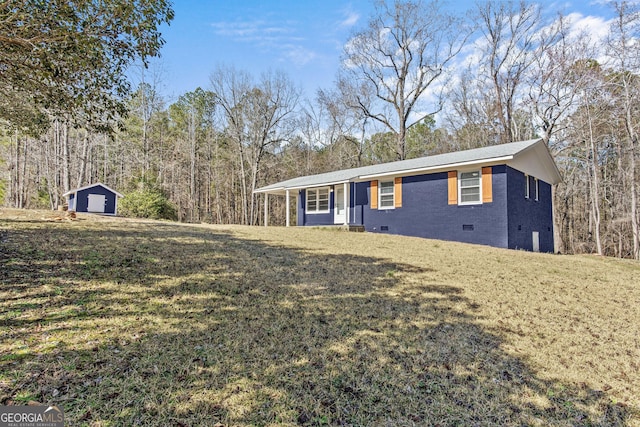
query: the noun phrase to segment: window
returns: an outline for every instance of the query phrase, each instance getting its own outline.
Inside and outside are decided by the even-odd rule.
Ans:
[[[532,192],[534,201],[539,201],[539,180],[536,178],[525,174],[525,199],[529,199],[532,198]]]
[[[473,171],[471,172],[461,172],[458,179],[459,185],[459,204],[463,205],[466,204],[477,204],[481,203],[481,176],[480,171]]]
[[[306,192],[306,212],[311,214],[316,213],[329,213],[329,190],[328,186],[323,188],[307,189]]]
[[[379,184],[379,209],[389,209],[394,208],[394,181],[381,181]]]

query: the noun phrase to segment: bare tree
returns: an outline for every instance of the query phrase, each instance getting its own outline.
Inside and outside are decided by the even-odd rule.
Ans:
[[[599,169],[600,160],[599,156],[600,150],[598,140],[601,133],[597,132],[598,122],[602,120],[603,116],[607,112],[597,111],[603,105],[599,103],[592,105],[592,100],[599,95],[593,93],[598,91],[598,86],[594,85],[591,89],[583,91],[582,109],[582,124],[577,128],[585,143],[587,155],[584,157],[588,166],[589,187],[590,229],[592,229],[596,247],[596,251],[598,255],[603,255],[601,232],[601,212],[600,208],[601,198],[601,181]]]
[[[361,109],[366,116],[381,123],[396,136],[396,159],[406,159],[406,137],[407,129],[441,108],[437,84],[442,83],[447,67],[459,52],[467,38],[458,21],[445,13],[437,0],[425,4],[421,1],[403,1],[397,0],[390,4],[382,1],[377,2],[375,14],[370,20],[367,28],[355,34],[344,47],[342,71],[344,78],[355,82],[354,87],[365,87],[367,92],[375,94],[376,102],[369,105],[357,92],[353,107]],[[425,112],[428,96],[434,97],[435,111]]]
[[[501,124],[500,142],[504,143],[520,139],[516,114],[519,92],[524,81],[526,72],[535,57],[541,23],[539,6],[522,1],[516,5],[512,1],[504,2],[496,0],[483,3],[478,5],[478,14],[481,25],[480,30],[483,36],[482,57],[480,62],[481,74],[487,78],[495,107],[491,110],[495,118]]]
[[[214,124],[212,119],[214,115],[215,105],[215,95],[198,87],[195,91],[184,94],[169,108],[170,114],[174,128],[176,140],[176,144],[181,143],[177,151],[182,155],[181,159],[188,176],[188,192],[182,192],[188,196],[185,205],[188,210],[188,217],[191,222],[202,220],[203,210],[208,215],[209,199],[202,197],[204,192],[208,194],[208,191],[202,191],[202,187],[208,188],[203,178],[205,175],[202,170],[207,168],[202,167],[206,143]]]
[[[640,235],[638,211],[638,196],[636,170],[639,120],[637,99],[640,95],[640,84],[638,76],[640,72],[640,50],[638,46],[638,38],[640,34],[640,8],[637,4],[625,1],[612,3],[617,15],[612,25],[607,45],[607,51],[613,62],[620,70],[610,82],[616,86],[621,99],[622,117],[627,138],[626,153],[628,160],[628,176],[627,180],[629,189],[630,219],[632,228],[633,248],[633,259],[640,259]]]
[[[366,141],[370,118],[364,113],[362,108],[352,108],[353,105],[360,105],[370,106],[372,94],[351,85],[349,80],[339,79],[335,90],[318,90],[317,103],[324,106],[328,117],[326,127],[329,131],[330,140],[326,141],[343,146],[347,146],[347,156],[341,156],[335,161],[342,167],[358,167],[366,163],[365,156]]]
[[[568,148],[565,138],[555,138],[556,133],[564,131],[569,124],[568,116],[576,110],[578,103],[576,99],[588,86],[594,82],[589,71],[595,64],[590,58],[596,57],[594,44],[587,33],[572,34],[571,23],[564,16],[559,15],[555,22],[541,29],[538,34],[539,38],[527,76],[528,95],[525,99],[537,121],[537,129],[554,156],[563,156]],[[561,206],[562,202],[558,197],[555,186],[552,191],[556,207],[553,212],[555,252],[565,252],[560,234],[561,229],[558,219],[557,206]],[[593,178],[597,178],[597,173],[591,173]],[[597,208],[599,203],[591,206]],[[592,133],[589,139],[593,140]],[[595,217],[599,218],[599,212]],[[598,248],[602,249],[598,242]]]
[[[299,91],[283,72],[271,72],[263,74],[258,84],[253,84],[250,74],[231,68],[220,67],[211,75],[212,88],[216,95],[217,104],[222,108],[227,135],[233,140],[237,150],[241,183],[243,224],[254,224],[258,219],[258,210],[256,206],[256,196],[252,193],[257,187],[261,163],[267,150],[274,149],[289,139],[293,133],[293,120],[299,97]]]
[[[312,174],[316,167],[313,161],[313,150],[323,147],[331,146],[334,141],[334,129],[327,120],[328,112],[326,106],[322,103],[313,103],[307,100],[303,104],[296,126],[301,134],[300,140],[302,149],[304,153],[304,165],[300,173],[305,175]]]
[[[541,136],[554,152],[560,151],[563,147],[554,147],[553,135],[567,125],[567,116],[575,111],[577,103],[575,99],[589,83],[594,83],[589,77],[589,68],[594,64],[591,58],[596,58],[596,52],[594,44],[586,32],[572,34],[571,25],[564,16],[559,16],[555,22],[539,31],[539,42],[536,47],[528,73],[528,79],[525,83],[528,88],[527,102],[539,123],[539,129]]]
[[[500,142],[498,136],[502,133],[499,122],[492,119],[495,115],[493,111],[496,105],[493,99],[491,92],[486,89],[485,85],[477,75],[476,63],[460,74],[458,83],[449,89],[447,95],[449,108],[443,113],[446,122],[455,136],[454,149],[460,150],[492,145]]]

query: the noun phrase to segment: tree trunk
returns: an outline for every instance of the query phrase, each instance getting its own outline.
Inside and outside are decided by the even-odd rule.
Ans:
[[[640,237],[638,212],[637,203],[637,185],[635,169],[636,169],[635,146],[637,142],[637,137],[635,129],[633,125],[632,110],[631,104],[632,100],[629,91],[628,83],[625,80],[625,92],[626,98],[625,107],[625,124],[628,136],[629,169],[630,203],[630,212],[633,243],[632,241],[633,250],[632,257],[637,260],[640,259]]]
[[[601,239],[601,217],[599,205],[600,203],[599,180],[598,173],[598,153],[594,137],[593,124],[590,112],[589,105],[587,104],[586,109],[589,128],[589,140],[590,178],[590,195],[591,215],[594,222],[594,232],[596,247],[598,255],[603,255]]]
[[[552,185],[552,197],[553,203],[552,218],[553,226],[554,248],[554,253],[565,253],[565,246],[562,239],[562,230],[561,226],[559,222],[559,205],[559,201],[557,195],[557,185]]]
[[[242,210],[242,225],[248,225],[248,201],[247,196],[246,177],[244,163],[244,151],[242,146],[242,142],[238,142],[239,146],[240,178],[241,188]]]
[[[81,157],[78,171],[77,184],[77,189],[85,185],[87,162],[89,143],[88,131],[85,130],[85,134],[83,140],[82,153]]]
[[[28,199],[27,195],[28,191],[27,172],[27,163],[29,156],[28,148],[29,146],[29,138],[25,137],[23,140],[23,145],[22,162],[20,174],[19,187],[20,191],[19,196],[19,208],[26,208]]]
[[[630,142],[630,161],[629,165],[630,185],[631,211],[630,213],[631,217],[633,244],[633,258],[640,261],[640,242],[638,210],[637,205],[637,188],[636,173],[635,144],[636,146],[635,135]]]
[[[65,121],[62,131],[63,132],[62,139],[63,150],[62,157],[63,188],[64,192],[71,190],[70,185],[70,163],[69,140],[69,127],[67,122]]]
[[[10,151],[11,155],[10,162],[10,167],[11,173],[10,178],[10,191],[11,205],[16,208],[20,208],[20,139],[16,132],[15,139],[15,143],[11,145]]]
[[[190,184],[189,188],[190,206],[190,223],[200,219],[197,210],[198,199],[196,193],[196,144],[195,123],[195,119],[193,111],[190,111],[188,128],[189,150],[189,161],[190,159],[189,168]]]

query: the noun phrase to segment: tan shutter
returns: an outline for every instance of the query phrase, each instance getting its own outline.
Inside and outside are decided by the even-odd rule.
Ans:
[[[378,181],[373,179],[370,183],[370,205],[371,209],[378,209]]]
[[[448,171],[448,205],[458,204],[457,196],[458,197],[457,175],[457,171]]]
[[[397,176],[394,180],[394,208],[398,208],[402,207],[402,178]]]
[[[482,167],[482,199],[483,203],[492,203],[492,167]]]

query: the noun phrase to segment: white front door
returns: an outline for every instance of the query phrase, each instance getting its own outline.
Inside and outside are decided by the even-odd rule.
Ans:
[[[345,196],[344,187],[343,185],[336,185],[334,192],[334,224],[346,224]]]
[[[532,241],[533,245],[532,246],[533,252],[538,252],[540,251],[539,236],[539,232],[535,231],[533,231],[532,234]]]
[[[88,207],[86,211],[96,213],[105,213],[106,196],[98,194],[88,194]]]

